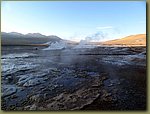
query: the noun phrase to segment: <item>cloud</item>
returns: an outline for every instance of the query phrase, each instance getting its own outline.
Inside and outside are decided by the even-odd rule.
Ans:
[[[95,28],[101,30],[106,29],[112,29],[114,27],[110,26],[100,26],[98,27]]]

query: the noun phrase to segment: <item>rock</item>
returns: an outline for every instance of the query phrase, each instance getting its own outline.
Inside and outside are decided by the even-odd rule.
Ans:
[[[118,100],[117,97],[118,96],[113,96],[112,99],[113,102],[116,102]]]
[[[110,80],[110,85],[108,86],[119,85],[120,85],[120,80],[118,79],[112,79],[114,80]]]
[[[107,93],[105,96],[107,97],[113,95],[111,93]]]
[[[28,87],[38,85],[45,82],[43,78],[33,78],[35,79],[31,79],[24,83],[23,85],[24,87]]]
[[[38,107],[38,110],[41,111],[46,111],[48,110],[43,107]]]
[[[44,98],[44,95],[40,94],[36,94],[38,95],[34,95],[30,97],[30,100],[36,102],[36,103],[40,103]]]
[[[24,109],[25,110],[29,110],[31,106],[32,105],[27,105],[29,106],[25,106]]]
[[[103,101],[112,102],[113,102],[113,98],[111,96],[103,98]]]
[[[24,110],[32,110],[36,111],[37,109],[37,108],[36,104],[32,104],[34,105],[29,105],[25,107],[24,106]]]
[[[110,87],[114,85],[111,83],[107,86]]]
[[[6,79],[8,82],[9,83],[11,83],[13,81],[13,77],[11,76],[7,76]]]
[[[99,87],[103,84],[102,83],[101,81],[97,81],[91,86],[94,87]]]
[[[18,76],[18,79],[19,77],[17,84],[20,86],[24,86],[22,85],[27,86],[32,86],[33,84],[33,86],[43,82],[49,78],[47,77],[46,77],[49,72],[50,71],[44,70],[43,70],[39,72],[37,71],[38,72],[33,72],[29,74],[21,75]],[[35,83],[32,82],[35,81]]]
[[[21,86],[29,80],[33,78],[34,77],[31,77],[27,75],[20,75],[22,76],[18,76],[20,77],[17,83],[20,87]]]
[[[79,90],[78,90],[75,92],[71,94],[67,93],[62,93],[59,95],[50,100],[48,104],[47,105],[47,109],[50,110],[75,110],[83,108],[84,106],[92,103],[100,94],[99,90],[98,89],[90,88],[83,88]]]
[[[9,96],[17,92],[17,88],[10,85],[11,86],[6,85],[6,86],[2,88],[2,98],[5,97]]]
[[[144,51],[139,54],[140,55],[146,55],[146,51]]]
[[[38,101],[40,97],[40,95],[38,94],[36,95],[34,95],[30,97],[30,100],[33,101]]]
[[[113,101],[112,94],[107,92],[108,91],[104,90],[102,92],[101,100],[104,101]]]
[[[99,76],[97,77],[95,77],[94,82],[93,80],[92,84],[93,82],[92,87],[100,87],[103,83],[104,80],[107,79],[106,76],[101,76],[103,77]]]
[[[60,85],[54,85],[54,88],[58,87]]]
[[[18,96],[14,94],[10,97],[13,99],[19,98],[18,97]]]
[[[46,92],[44,95],[44,99],[47,99],[48,98],[48,94]]]
[[[45,80],[44,82],[45,78],[40,78],[35,76],[25,75],[20,75],[22,76],[18,76],[20,77],[17,83],[17,85],[27,87],[34,86],[45,82]]]

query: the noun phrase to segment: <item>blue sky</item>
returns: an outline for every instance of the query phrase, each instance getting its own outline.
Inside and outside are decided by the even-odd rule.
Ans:
[[[26,2],[20,1],[6,1],[2,2],[1,19],[1,31],[6,32],[19,32],[24,34],[29,33],[36,33],[38,32],[45,35],[56,35],[62,38],[72,40],[78,41],[87,37],[94,37],[97,35],[96,41],[97,40],[101,41],[119,38],[130,35],[137,34],[141,34],[146,33],[146,1],[140,2],[134,1],[130,2],[124,1],[117,2],[117,1],[112,2],[108,1],[104,2],[97,1],[81,2],[59,2],[61,1],[53,2],[36,2],[30,1]]]

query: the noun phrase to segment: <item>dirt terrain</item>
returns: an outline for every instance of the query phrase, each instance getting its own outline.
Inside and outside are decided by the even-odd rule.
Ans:
[[[1,106],[2,110],[146,110],[146,103],[147,99],[146,92],[147,88],[146,65],[146,47],[98,47],[91,49],[76,49],[48,50],[41,50],[46,47],[37,48],[32,46],[2,46],[2,55],[1,59],[2,67],[2,99]]]

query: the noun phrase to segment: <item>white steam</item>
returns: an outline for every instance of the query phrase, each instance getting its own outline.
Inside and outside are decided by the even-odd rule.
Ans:
[[[49,44],[49,47],[42,50],[58,50],[67,48],[67,43],[65,41],[61,41],[59,42],[51,43],[50,45],[49,41],[47,44]]]
[[[81,40],[78,45],[73,48],[73,49],[84,48],[95,48],[96,46],[97,45],[91,44],[89,44],[91,43],[86,40]]]

